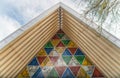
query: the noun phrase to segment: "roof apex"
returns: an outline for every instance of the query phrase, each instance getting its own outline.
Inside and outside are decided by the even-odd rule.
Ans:
[[[38,16],[33,19],[23,26],[11,34],[7,37],[1,41],[0,42],[0,49],[1,49],[8,44],[13,40],[16,38],[28,29],[33,26],[33,25],[41,20],[47,16],[51,13],[58,9],[60,7],[70,13],[77,19],[80,21],[81,21],[87,25],[88,26],[92,28],[98,32],[99,34],[98,28],[97,30],[98,26],[99,25],[97,25],[93,22],[92,22],[85,18],[77,12],[70,7],[63,3],[64,2],[60,2],[56,4],[43,12]],[[101,35],[108,39],[110,41],[117,46],[120,47],[120,43],[119,45],[120,42],[120,39],[117,38],[113,35],[108,32],[104,29],[102,29],[102,31]]]

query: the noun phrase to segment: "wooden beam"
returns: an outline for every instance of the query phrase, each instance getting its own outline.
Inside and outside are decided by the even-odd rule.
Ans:
[[[73,16],[71,14],[64,10],[63,13],[63,25],[62,30],[78,45],[89,58],[91,58],[91,61],[102,71],[105,76],[110,77],[118,77],[120,74],[120,69],[119,64],[120,66],[120,61],[118,60],[120,60],[119,56],[120,58],[120,48],[117,47],[113,44],[107,40],[103,37],[99,37],[98,35],[99,35],[98,33],[94,31],[79,20],[78,20]]]
[[[50,14],[45,18],[44,19],[39,21],[39,23],[37,23],[33,26],[27,30],[22,34],[6,46],[1,50],[0,55],[0,77],[5,78],[14,78],[28,63],[36,54],[45,44],[49,40],[50,40],[53,35],[59,30],[58,23],[58,11],[56,11]]]

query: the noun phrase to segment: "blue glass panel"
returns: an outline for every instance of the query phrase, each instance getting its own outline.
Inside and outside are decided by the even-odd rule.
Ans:
[[[52,50],[54,48],[45,48],[46,53],[49,54]]]
[[[71,55],[71,54],[67,48],[62,55]]]
[[[39,65],[35,56],[34,59],[27,65]]]
[[[84,55],[82,51],[78,48],[75,54],[76,55]]]
[[[62,77],[63,78],[75,78],[73,74],[72,73],[69,68],[67,68]]]

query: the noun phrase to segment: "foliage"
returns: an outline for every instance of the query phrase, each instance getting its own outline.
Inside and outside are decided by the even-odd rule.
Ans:
[[[108,23],[114,23],[119,24],[120,18],[120,8],[119,10],[120,6],[120,0],[78,0],[74,0],[75,3],[77,1],[78,3],[76,4],[80,5],[80,3],[84,1],[87,5],[86,10],[84,12],[84,16],[87,17],[88,15],[92,15],[90,16],[92,20],[96,20],[97,18],[97,22],[101,23],[100,24],[99,29],[100,27],[100,31],[101,30],[103,23],[108,22],[108,18],[110,22]],[[110,24],[109,24],[110,26],[112,25]]]

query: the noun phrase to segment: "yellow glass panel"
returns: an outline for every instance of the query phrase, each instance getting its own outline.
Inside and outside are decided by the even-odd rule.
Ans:
[[[18,76],[18,78],[21,78],[26,77],[24,78],[29,78],[29,74],[28,73],[27,68],[21,72]]]
[[[63,52],[64,52],[65,48],[66,47],[56,47],[56,50],[60,56]]]
[[[73,47],[77,48],[77,45],[72,41],[70,41],[68,45],[69,48],[75,48]]]
[[[37,56],[46,56],[47,55],[45,50],[42,48],[37,54]]]
[[[29,76],[27,69],[26,68],[23,72],[24,77],[25,76]]]
[[[56,45],[57,47],[57,44],[61,41],[58,39],[52,39],[51,42],[55,48]]]
[[[92,63],[86,58],[85,58],[82,64],[83,65],[92,65]]]

